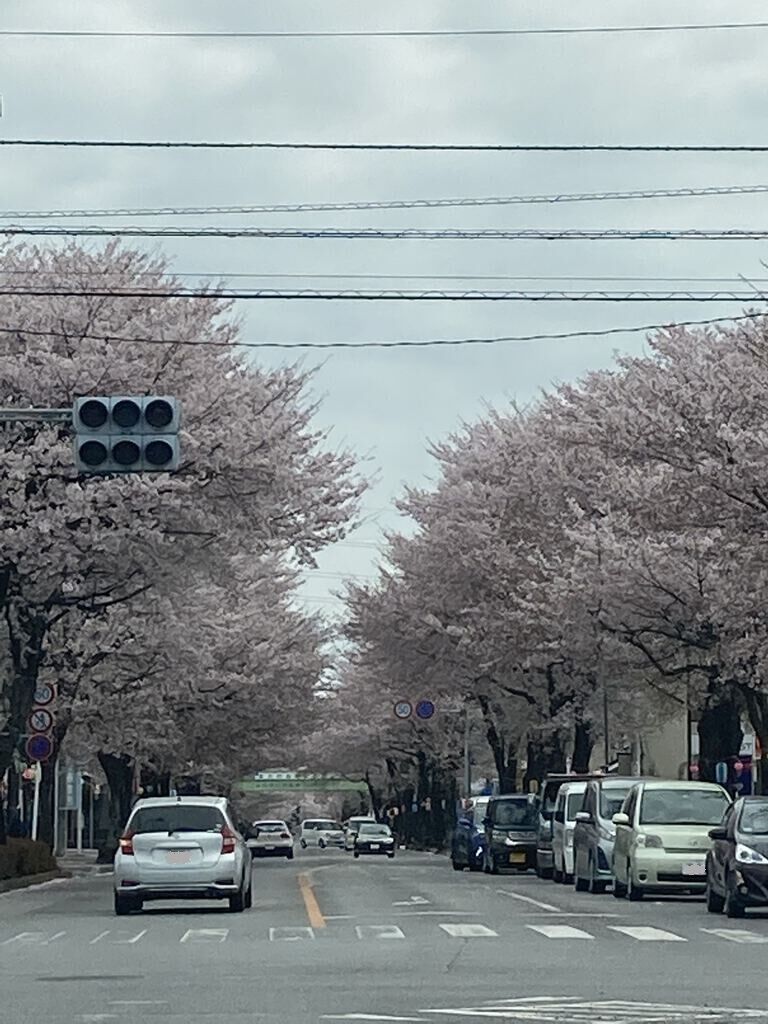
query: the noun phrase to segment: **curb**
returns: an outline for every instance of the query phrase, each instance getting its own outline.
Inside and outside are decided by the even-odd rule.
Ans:
[[[70,873],[59,869],[59,870],[28,876],[0,880],[0,893],[10,892],[51,881],[58,879],[64,879],[72,877]]]

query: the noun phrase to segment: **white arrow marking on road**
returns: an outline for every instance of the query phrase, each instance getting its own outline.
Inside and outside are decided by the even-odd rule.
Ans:
[[[717,929],[701,928],[700,930],[705,933],[714,935],[721,938],[738,943],[749,944],[761,944],[768,943],[768,936],[745,930],[729,929]]]
[[[548,938],[555,939],[586,939],[590,940],[594,937],[583,930],[566,925],[526,925],[527,928],[543,935]]]
[[[560,908],[552,905],[532,898],[519,893],[498,889],[497,893],[526,903],[537,907],[543,910],[556,913],[561,913]]]
[[[443,923],[438,926],[452,937],[461,938],[488,937],[498,937],[497,933],[483,925],[479,924],[465,923],[459,923],[451,924]]]
[[[356,927],[356,933],[360,939],[370,938],[383,940],[388,939],[404,939],[405,935],[399,927],[395,925],[365,925]]]
[[[619,932],[639,941],[658,941],[687,942],[688,940],[683,937],[667,931],[653,927],[635,926],[606,926],[612,930]]]
[[[221,943],[225,941],[229,933],[229,929],[190,929],[184,934],[180,940],[181,943],[192,942],[216,942]]]

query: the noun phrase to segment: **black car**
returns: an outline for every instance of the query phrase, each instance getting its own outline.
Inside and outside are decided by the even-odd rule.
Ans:
[[[743,917],[748,906],[768,906],[768,796],[740,798],[730,806],[720,826],[708,832],[714,843],[706,858],[706,894],[708,911],[715,913],[725,912],[729,918]]]
[[[451,846],[451,863],[454,870],[461,871],[468,867],[472,871],[479,871],[483,869],[485,853],[485,827],[484,822],[490,797],[482,796],[473,801],[472,806],[465,808],[454,829]]]
[[[484,822],[486,834],[484,871],[494,875],[503,869],[527,870],[536,866],[536,848],[538,816],[538,801],[534,795],[515,794],[495,797],[490,800],[486,817]]]
[[[361,823],[356,835],[354,843],[354,857],[358,858],[362,855],[387,855],[391,860],[395,855],[395,840],[388,825],[373,823]]]

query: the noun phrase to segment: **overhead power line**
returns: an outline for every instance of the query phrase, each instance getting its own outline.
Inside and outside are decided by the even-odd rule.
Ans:
[[[32,226],[0,225],[0,234],[9,236],[86,237],[202,238],[206,237],[231,238],[356,240],[511,240],[566,241],[575,240],[600,241],[623,240],[761,240],[768,237],[768,229],[650,229],[628,228],[616,229],[490,228],[474,229],[388,228],[366,227],[357,228],[255,227],[238,227],[118,226],[80,225],[73,227],[58,225]]]
[[[324,151],[400,151],[425,152],[528,153],[768,153],[768,144],[757,143],[729,144],[596,144],[578,143],[528,144],[504,143],[423,143],[264,141],[158,140],[52,139],[12,139],[0,139],[0,147],[157,149],[230,150],[301,150]]]
[[[425,199],[312,203],[219,205],[175,207],[29,210],[14,210],[0,211],[0,219],[11,221],[27,219],[55,219],[81,217],[130,217],[239,215],[270,213],[334,212],[351,211],[401,209],[465,208],[491,206],[553,204],[669,198],[691,198],[768,193],[768,185],[741,185],[691,188],[616,191],[485,197],[461,197]]]
[[[682,290],[640,291],[583,290],[579,291],[548,290],[544,291],[495,291],[485,290],[463,291],[437,290],[292,290],[266,289],[251,291],[227,289],[216,290],[172,289],[119,289],[55,287],[23,287],[5,288],[0,285],[0,297],[60,297],[129,299],[174,299],[178,298],[213,301],[228,299],[243,301],[369,301],[488,302],[587,302],[628,303],[753,301],[758,293],[754,290],[744,291],[727,290],[711,291]]]
[[[23,38],[82,38],[173,39],[216,39],[231,40],[270,39],[419,38],[551,36],[607,34],[630,34],[684,32],[752,30],[768,28],[768,21],[748,22],[687,23],[639,25],[610,25],[547,27],[444,29],[317,30],[220,30],[216,31],[172,30],[0,30],[0,36]]]
[[[87,339],[112,344],[142,344],[152,346],[188,347],[198,346],[232,351],[239,348],[251,350],[272,349],[347,350],[425,348],[475,346],[492,346],[504,343],[516,343],[608,337],[625,334],[649,333],[674,328],[700,327],[765,319],[766,313],[752,312],[738,315],[694,320],[647,324],[633,327],[619,327],[552,333],[482,337],[376,340],[357,342],[336,341],[324,342],[231,342],[201,339],[160,338],[84,332],[74,328],[71,334],[56,328],[44,330],[22,326],[0,326],[0,334],[15,335],[19,337],[61,338],[70,342]]]

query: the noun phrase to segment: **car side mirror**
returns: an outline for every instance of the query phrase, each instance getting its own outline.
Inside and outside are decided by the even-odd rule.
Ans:
[[[593,820],[592,816],[589,812],[585,811],[580,811],[576,813],[575,820],[576,822],[591,823]]]
[[[728,836],[727,829],[722,827],[718,827],[709,831],[709,836],[712,840],[716,841],[720,841],[727,840]]]
[[[619,812],[613,816],[612,821],[614,825],[619,826],[630,826],[630,820],[628,815],[622,812]]]

